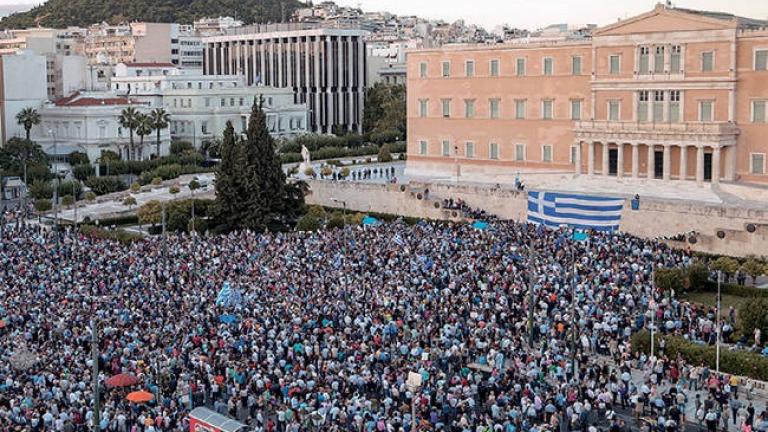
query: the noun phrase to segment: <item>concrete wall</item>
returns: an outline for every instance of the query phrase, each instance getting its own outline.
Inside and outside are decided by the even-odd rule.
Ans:
[[[632,211],[628,200],[622,213],[621,230],[643,237],[656,238],[695,231],[696,243],[668,242],[674,246],[713,253],[737,256],[756,255],[768,255],[768,209],[749,209],[706,205],[679,201],[666,201],[642,199],[639,211]],[[360,184],[348,182],[336,183],[324,181],[309,181],[312,193],[306,198],[307,203],[336,207],[340,205],[332,199],[346,201],[348,211],[379,212],[434,219],[458,219],[450,212],[434,206],[446,198],[462,199],[475,208],[480,208],[504,218],[519,221],[527,221],[527,194],[508,190],[496,190],[486,186],[414,183],[407,185]],[[755,232],[749,233],[746,227],[750,224],[755,224]],[[723,240],[717,237],[718,230],[726,234]],[[429,189],[428,197],[423,193]]]

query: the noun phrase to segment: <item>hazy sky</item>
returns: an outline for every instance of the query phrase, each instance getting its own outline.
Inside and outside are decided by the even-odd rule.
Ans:
[[[387,11],[403,15],[416,15],[428,18],[439,18],[450,22],[463,18],[468,23],[481,24],[491,31],[494,26],[506,23],[516,27],[534,29],[556,23],[591,24],[603,25],[615,22],[617,18],[635,15],[652,9],[658,0],[335,0],[339,4],[350,6],[358,6],[367,11]],[[673,2],[674,6],[721,11],[754,18],[768,19],[768,0],[682,0]],[[37,4],[42,0],[0,0],[0,5],[27,3]]]
[[[480,24],[491,30],[495,25],[505,24],[528,29],[534,29],[556,23],[593,24],[603,25],[615,22],[617,18],[632,16],[651,10],[658,1],[654,0],[336,0],[337,4],[352,6],[361,6],[364,11],[387,11],[403,15],[416,15],[428,18],[438,18],[451,22],[462,18],[468,23]],[[768,19],[768,0],[685,0],[673,2],[674,6],[700,9],[721,11],[754,18]]]

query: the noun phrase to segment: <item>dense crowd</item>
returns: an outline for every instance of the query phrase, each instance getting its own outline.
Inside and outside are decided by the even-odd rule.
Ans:
[[[652,418],[642,428],[677,431],[690,404],[703,411],[700,423],[729,421],[729,404],[739,397],[728,377],[662,354],[652,358],[634,351],[628,341],[633,332],[648,325],[653,312],[660,328],[702,341],[708,337],[707,314],[651,289],[652,266],[688,265],[691,256],[656,242],[622,234],[594,233],[586,240],[575,241],[567,229],[548,231],[531,225],[495,220],[485,230],[452,223],[387,224],[308,233],[201,235],[169,235],[166,257],[160,236],[127,245],[65,232],[60,235],[31,224],[6,226],[0,246],[0,431],[85,431],[93,418],[90,320],[97,319],[101,401],[100,430],[124,432],[182,431],[188,428],[186,415],[193,406],[205,405],[262,431],[394,431],[405,430],[480,432],[629,430],[631,416]],[[762,431],[764,415],[751,409],[745,400],[730,419]],[[120,373],[134,373],[141,383],[133,388],[105,388],[105,379]],[[132,404],[125,400],[126,391],[144,388],[157,396],[150,404]],[[27,349],[37,361],[21,365],[13,355]],[[231,287],[233,301],[216,304],[224,285]],[[419,374],[423,381],[418,389],[407,386],[409,371]],[[709,390],[693,400],[693,387]],[[648,310],[653,298],[661,307]]]

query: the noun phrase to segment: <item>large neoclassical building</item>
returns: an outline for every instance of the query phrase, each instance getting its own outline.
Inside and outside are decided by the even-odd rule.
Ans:
[[[653,11],[594,30],[591,37],[581,39],[492,45],[451,46],[408,52],[408,171],[413,174],[436,175],[452,174],[459,164],[463,178],[476,174],[510,173],[525,167],[572,171],[578,174],[706,182],[733,181],[768,184],[768,113],[768,21],[745,18],[722,13],[688,10],[658,4]]]

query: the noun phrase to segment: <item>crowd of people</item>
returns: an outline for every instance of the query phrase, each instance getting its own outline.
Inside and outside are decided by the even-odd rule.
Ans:
[[[591,233],[588,239],[576,241],[567,229],[547,230],[528,224],[495,220],[484,230],[467,224],[427,222],[410,225],[401,222],[324,231],[260,234],[245,231],[222,235],[168,235],[166,249],[162,237],[150,237],[128,245],[67,231],[58,233],[21,221],[4,229],[0,251],[0,431],[86,431],[94,418],[91,320],[96,320],[100,391],[100,430],[122,432],[187,431],[189,409],[204,405],[249,425],[255,431],[454,431],[460,432],[575,431],[681,430],[689,404],[701,404],[703,425],[714,415],[720,427],[741,395],[728,379],[698,365],[688,365],[661,352],[654,358],[635,351],[629,336],[649,323],[652,312],[660,328],[696,339],[707,337],[707,313],[652,289],[652,267],[688,265],[690,255],[657,242],[618,233]],[[729,418],[764,432],[765,414],[744,400]],[[107,388],[104,382],[120,372],[136,375],[140,384],[129,388]],[[145,389],[156,396],[150,403],[133,404],[125,400],[127,391]],[[421,383],[413,386],[408,373],[419,374]],[[694,388],[709,391],[693,400]],[[20,361],[19,352],[26,352],[33,360]],[[230,288],[226,301],[222,301],[223,286]],[[649,311],[652,300],[661,306]]]

